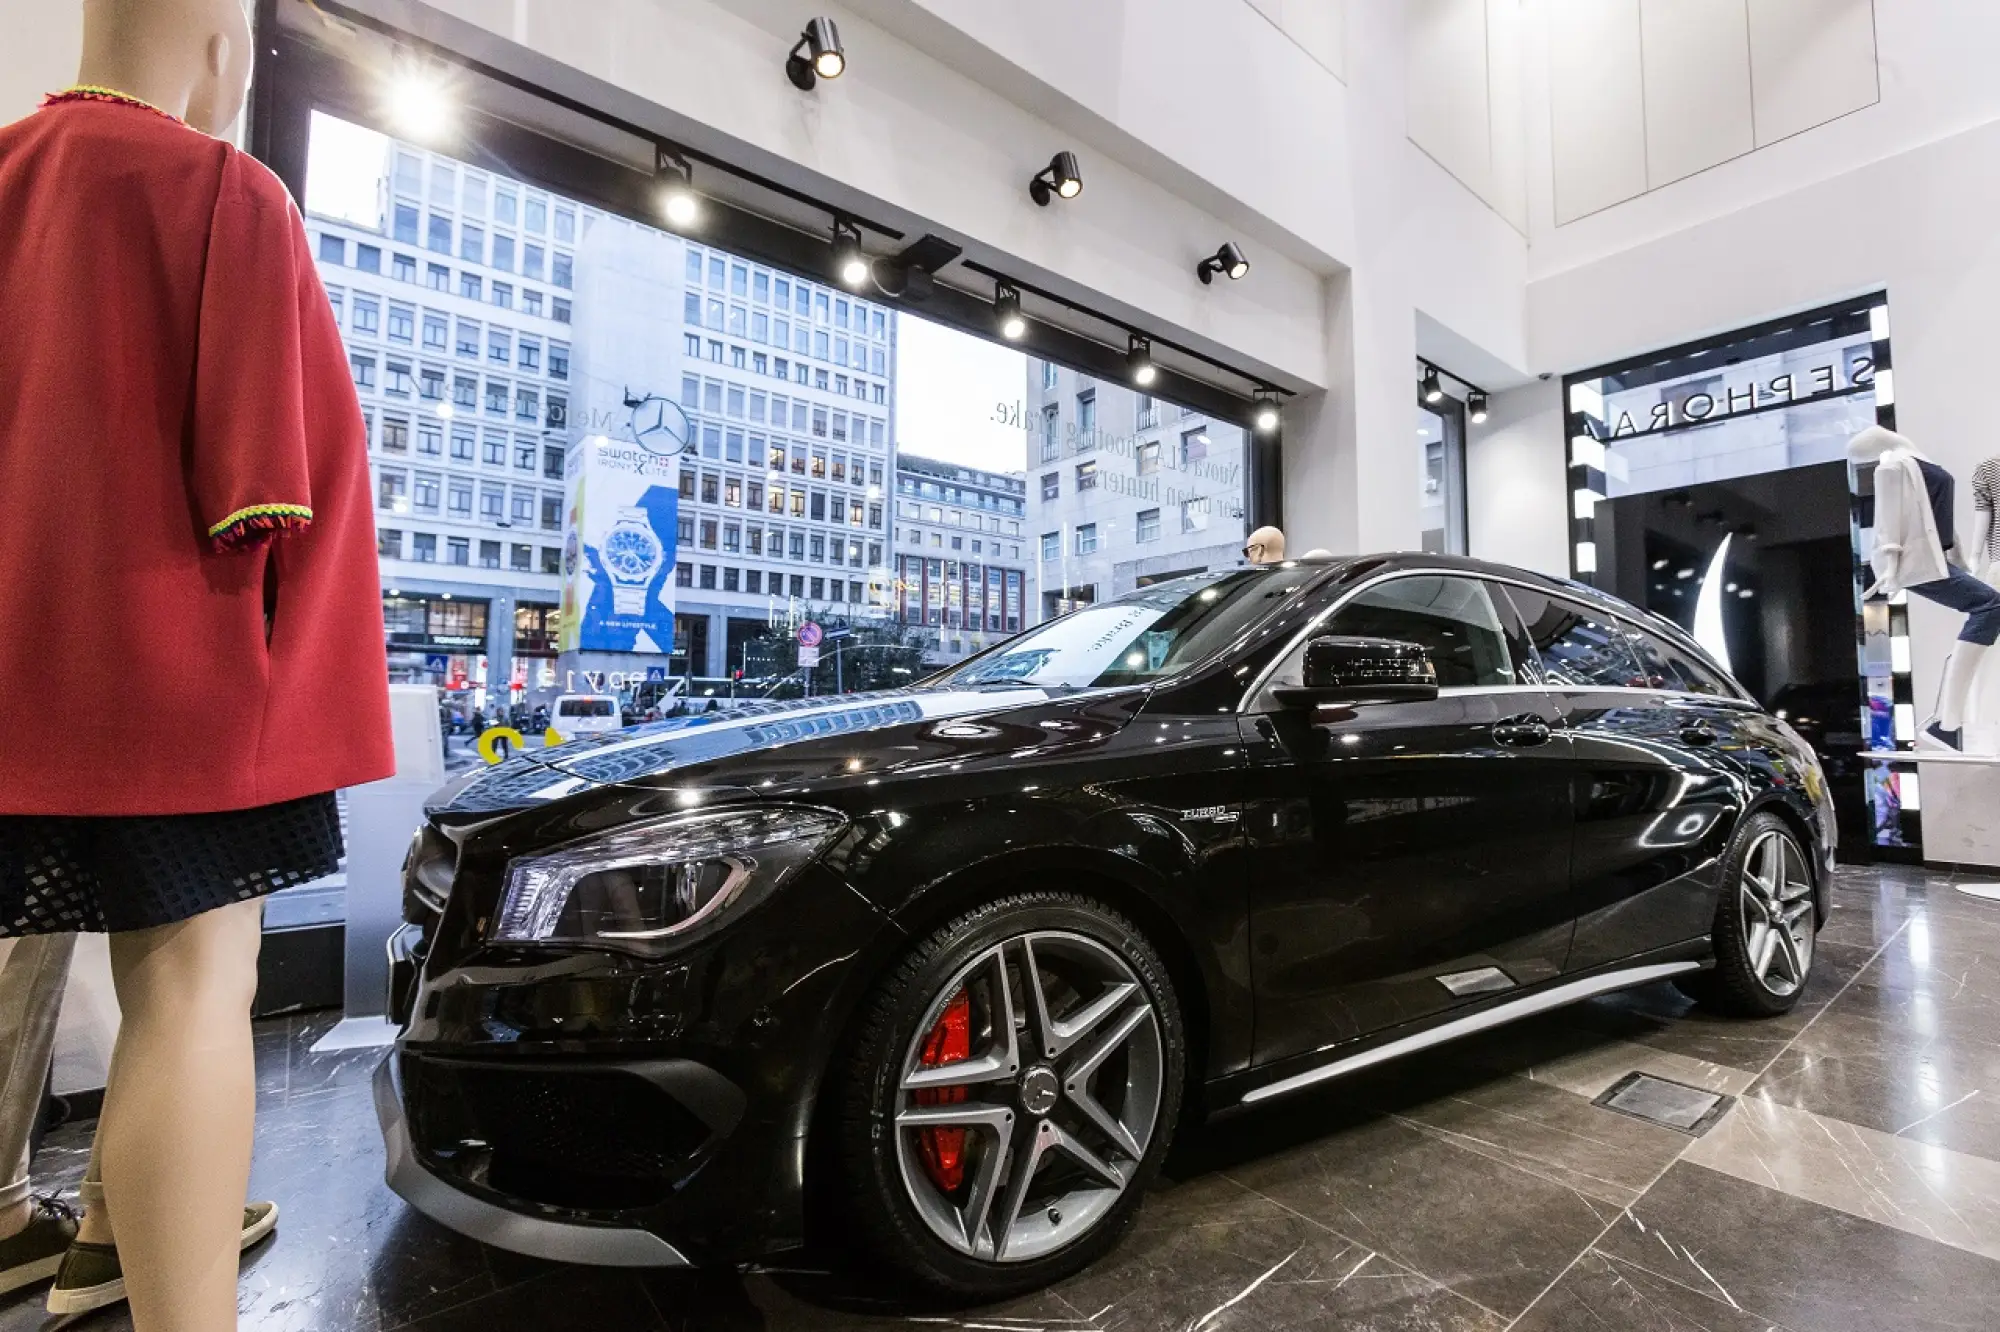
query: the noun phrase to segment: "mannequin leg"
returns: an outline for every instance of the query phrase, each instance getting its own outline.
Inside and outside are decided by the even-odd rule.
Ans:
[[[235,1328],[239,1237],[250,1162],[254,1105],[254,1070],[250,1018],[261,933],[262,903],[255,901],[220,908],[172,925],[110,936],[113,977],[123,1014],[98,1135],[108,1209],[115,1219],[118,1247],[137,1332],[230,1332]]]
[[[1988,651],[2000,640],[2000,591],[1963,570],[1954,569],[1949,577],[1910,588],[1911,593],[1967,615],[1952,660],[1948,664],[1937,716],[1922,728],[1923,737],[1952,750],[1962,749],[1961,727],[1975,677]]]
[[[1963,726],[1967,706],[1974,682],[1982,665],[1992,650],[1990,646],[1962,640],[1957,644],[1947,665],[1939,704],[1938,725],[1946,731],[1956,732]]]
[[[42,1095],[51,1059],[60,1007],[76,938],[74,934],[50,934],[0,940],[0,1164],[0,1169],[12,1170],[12,1178],[0,1187],[0,1239],[17,1234],[34,1216],[30,1199],[29,1150],[33,1127],[41,1111]]]

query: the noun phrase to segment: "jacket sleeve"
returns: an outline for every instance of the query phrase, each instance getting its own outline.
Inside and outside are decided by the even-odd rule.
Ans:
[[[1911,504],[1915,501],[1910,492],[1908,473],[1899,462],[1890,462],[1878,466],[1874,473],[1875,516],[1869,562],[1878,580],[1866,595],[1895,590],[1903,553],[1913,535]]]
[[[211,223],[200,300],[188,479],[203,537],[216,552],[253,547],[283,533],[306,529],[313,517],[305,399],[307,367],[303,355],[302,294],[320,287],[300,280],[306,247],[301,222],[276,178],[239,152],[227,155]]]

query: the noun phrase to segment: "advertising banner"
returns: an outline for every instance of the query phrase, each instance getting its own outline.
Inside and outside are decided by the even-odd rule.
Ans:
[[[670,455],[645,447],[647,440],[623,441],[592,434],[580,442],[569,459],[567,536],[564,550],[560,650],[671,653],[674,640],[673,596],[678,514],[678,447]]]

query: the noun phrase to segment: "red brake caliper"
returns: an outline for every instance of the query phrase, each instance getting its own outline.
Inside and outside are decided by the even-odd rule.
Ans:
[[[970,1055],[970,999],[965,989],[958,990],[924,1040],[919,1062],[925,1067],[938,1067],[966,1060]],[[934,1127],[919,1130],[919,1147],[927,1173],[940,1190],[949,1194],[957,1191],[963,1182],[966,1129],[962,1127]],[[960,1104],[969,1097],[966,1086],[919,1088],[914,1095],[918,1105]]]

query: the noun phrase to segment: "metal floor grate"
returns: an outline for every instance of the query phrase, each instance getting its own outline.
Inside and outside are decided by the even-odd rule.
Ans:
[[[1732,1104],[1733,1098],[1635,1071],[1620,1079],[1594,1100],[1594,1105],[1694,1136],[1701,1136]]]

